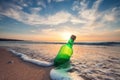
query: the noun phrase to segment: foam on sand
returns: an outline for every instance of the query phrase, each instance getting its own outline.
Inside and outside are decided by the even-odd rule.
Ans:
[[[33,59],[22,53],[16,52],[15,50],[9,49],[8,48],[9,51],[18,56],[23,60],[29,62],[30,62],[37,65],[41,66],[48,67],[53,65],[53,63],[48,62],[44,61],[36,60],[38,59]]]
[[[67,72],[73,67],[69,67],[65,68],[53,68],[50,72],[50,76],[52,80],[84,80],[84,79],[80,77],[77,73],[73,72]],[[53,63],[44,61],[36,60],[38,59],[33,59],[22,53],[16,52],[16,51],[12,49],[8,49],[8,50],[19,57],[24,61],[30,62],[37,65],[41,66],[48,67],[53,65]]]
[[[72,72],[73,73],[68,72],[67,73],[68,69],[71,69],[69,68],[63,68],[61,69],[52,69],[50,73],[50,76],[52,80],[85,80],[76,74],[78,73]]]

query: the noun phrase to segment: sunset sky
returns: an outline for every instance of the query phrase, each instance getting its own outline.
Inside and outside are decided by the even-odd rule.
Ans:
[[[71,34],[75,34],[77,37],[77,41],[120,41],[120,0],[0,0],[0,38],[4,38],[21,39],[25,40],[42,41],[54,41],[67,40],[70,36]]]

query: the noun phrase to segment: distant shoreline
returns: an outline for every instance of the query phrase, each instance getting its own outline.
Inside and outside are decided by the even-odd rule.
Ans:
[[[66,42],[55,42],[57,41],[53,42],[55,41],[51,42],[48,42],[44,41],[46,42],[42,41],[32,41],[26,40],[12,39],[0,38],[0,41],[10,41],[15,42],[13,41],[18,41],[30,44],[34,44],[32,43],[37,44],[66,44]],[[120,42],[113,42],[115,41],[111,42],[110,41],[106,42],[75,42],[74,45],[96,45],[109,46],[120,45]]]
[[[24,41],[24,40],[12,39],[0,38],[0,41]]]

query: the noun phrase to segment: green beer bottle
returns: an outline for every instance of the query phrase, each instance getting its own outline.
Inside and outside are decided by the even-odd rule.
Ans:
[[[76,38],[76,36],[74,35],[72,35],[67,44],[63,45],[60,49],[57,55],[54,60],[54,64],[56,67],[61,65],[64,64],[69,61],[71,56],[72,56],[73,52],[72,46],[73,46],[74,41]]]

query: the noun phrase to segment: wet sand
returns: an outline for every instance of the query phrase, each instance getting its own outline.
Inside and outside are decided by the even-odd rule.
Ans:
[[[50,76],[49,74],[52,67],[42,67],[35,65],[34,64],[22,61],[20,58],[14,55],[10,52],[3,48],[0,48],[0,80],[50,80]]]

